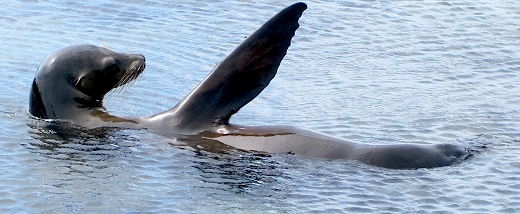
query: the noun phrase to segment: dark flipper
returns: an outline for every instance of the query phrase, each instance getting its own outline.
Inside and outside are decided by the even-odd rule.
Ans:
[[[230,117],[242,107],[255,98],[269,83],[273,79],[282,60],[299,25],[298,21],[307,6],[303,3],[296,3],[280,12],[264,24],[241,44],[219,64],[215,68],[196,88],[173,109],[177,127],[186,130],[192,130],[213,124],[227,124]]]

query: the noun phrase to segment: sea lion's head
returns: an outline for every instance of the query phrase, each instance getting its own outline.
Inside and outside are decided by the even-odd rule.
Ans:
[[[73,119],[83,112],[87,109],[102,107],[102,101],[105,95],[111,90],[127,83],[135,79],[141,74],[145,67],[145,57],[139,54],[124,54],[115,52],[109,49],[91,45],[78,45],[64,48],[57,51],[48,56],[39,67],[32,85],[29,102],[29,111],[33,116],[44,119]]]

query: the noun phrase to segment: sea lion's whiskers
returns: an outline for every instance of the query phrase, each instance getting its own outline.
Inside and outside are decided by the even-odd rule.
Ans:
[[[112,98],[113,97],[117,97],[117,100],[121,98],[120,94],[124,93],[126,91],[131,87],[132,87],[135,82],[135,80],[139,77],[140,73],[144,70],[144,65],[140,65],[132,68],[127,72],[125,74],[114,87],[114,89],[109,92],[106,97],[106,99],[109,103]]]

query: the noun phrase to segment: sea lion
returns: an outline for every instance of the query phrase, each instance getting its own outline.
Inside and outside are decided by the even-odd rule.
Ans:
[[[102,104],[104,96],[111,90],[117,87],[122,86],[138,77],[145,67],[145,57],[139,54],[121,54],[108,49],[91,45],[77,45],[61,49],[48,56],[40,66],[33,81],[29,102],[29,112],[36,117],[46,119],[57,119],[68,120],[87,127],[96,127],[109,122],[120,122],[137,123],[134,121],[112,116],[107,114]]]
[[[229,123],[230,117],[259,94],[274,77],[296,31],[299,26],[298,21],[307,6],[303,3],[297,3],[283,10],[269,20],[243,42],[219,64],[213,70],[198,86],[172,109],[155,115],[135,118],[122,118],[110,115],[102,105],[104,95],[112,89],[123,85],[135,79],[145,69],[145,60],[143,56],[117,53],[108,49],[90,45],[81,45],[64,48],[50,55],[39,68],[34,79],[30,96],[29,112],[36,117],[44,119],[62,119],[88,128],[101,127],[143,128],[165,136],[190,136],[192,140],[198,139],[219,142],[239,149],[275,153],[290,153],[311,157],[355,160],[368,164],[382,167],[402,169],[446,166],[455,163],[467,155],[463,146],[449,144],[435,145],[419,144],[363,145],[311,131],[288,126],[274,126],[252,127],[233,125]]]

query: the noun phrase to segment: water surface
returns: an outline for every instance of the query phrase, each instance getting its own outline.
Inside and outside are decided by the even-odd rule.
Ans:
[[[183,146],[183,142],[151,134],[141,130],[83,130],[57,126],[47,127],[27,115],[29,89],[36,69],[49,53],[65,46],[85,43],[107,46],[117,51],[144,54],[147,59],[146,72],[126,92],[110,95],[106,101],[107,110],[124,117],[147,115],[171,108],[181,99],[248,35],[291,1],[171,1],[149,0],[117,1],[82,1],[6,0],[0,7],[0,64],[4,70],[0,74],[0,94],[3,101],[0,105],[0,212],[21,213],[120,213],[143,212],[173,213],[210,212],[226,213],[307,212],[334,213],[354,212],[385,213],[515,213],[520,211],[520,122],[518,106],[520,102],[520,8],[515,1],[307,1],[309,8],[301,18],[300,27],[276,77],[261,95],[231,119],[235,123],[253,125],[293,125],[368,144],[413,143],[457,143],[470,146],[487,146],[472,158],[457,165],[433,169],[407,170],[389,170],[341,160],[310,159],[291,155],[265,155],[231,150],[212,154],[193,146]]]

